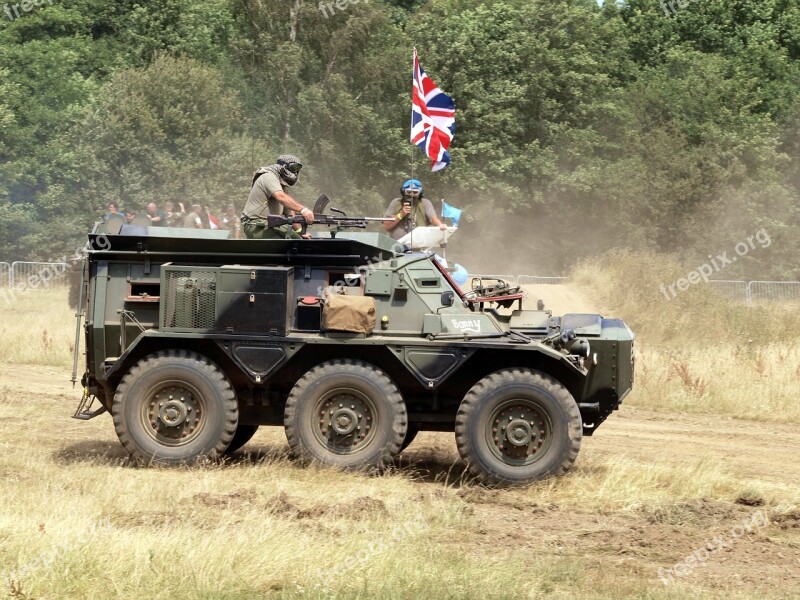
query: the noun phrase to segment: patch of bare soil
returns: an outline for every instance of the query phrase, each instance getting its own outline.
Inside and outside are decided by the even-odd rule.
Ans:
[[[284,517],[300,519],[345,518],[355,520],[366,518],[385,516],[389,514],[385,504],[382,500],[366,496],[359,497],[349,502],[332,504],[315,504],[302,508],[300,507],[301,503],[284,492],[282,492],[266,501],[265,508],[274,514]]]
[[[497,494],[492,490],[469,486],[459,489],[459,496],[467,503],[470,522],[475,523],[474,536],[458,542],[476,555],[512,553],[521,549],[537,556],[574,557],[595,565],[598,575],[632,579],[651,578],[655,586],[698,585],[706,589],[770,589],[791,595],[800,589],[800,510],[781,511],[765,507],[761,497],[745,494],[732,503],[705,498],[688,500],[668,507],[606,513],[564,509],[552,504],[541,505],[520,493]],[[793,485],[800,480],[800,463],[794,458],[800,443],[800,435],[793,427],[766,423],[751,423],[705,416],[665,415],[626,407],[612,417],[592,438],[585,438],[581,453],[633,456],[644,462],[682,464],[701,455],[720,462],[743,480],[767,481]],[[407,459],[423,469],[437,455],[444,465],[457,460],[452,434],[425,433],[407,450]]]
[[[213,508],[218,508],[230,510],[235,510],[246,506],[250,506],[258,495],[254,489],[248,489],[246,490],[238,490],[234,492],[226,494],[200,493],[194,495],[193,500],[202,505]]]
[[[74,388],[69,380],[72,375],[61,368],[42,366],[1,363],[0,368],[0,389],[4,390],[9,400],[14,398],[19,399],[23,397],[34,399],[39,395],[45,395],[51,398],[65,399],[69,397],[75,397],[75,406],[77,406],[82,389],[79,382]]]
[[[502,493],[467,485],[459,490],[459,495],[466,503],[470,522],[474,524],[474,535],[457,543],[477,555],[515,553],[521,549],[534,555],[576,558],[595,566],[597,576],[652,580],[654,586],[696,585],[715,590],[770,589],[781,595],[800,589],[800,512],[770,510],[759,496],[744,494],[733,503],[704,498],[689,500],[666,507],[602,514],[589,510],[567,510],[552,504],[541,504],[521,493]],[[740,479],[792,485],[800,480],[800,462],[796,460],[796,450],[800,445],[800,433],[792,426],[769,423],[755,423],[709,416],[667,415],[626,406],[612,416],[592,438],[585,438],[581,452],[633,457],[645,463],[668,463],[677,468],[702,456],[721,463]],[[458,483],[458,459],[452,434],[423,432],[404,455],[418,471],[421,480],[445,480]]]
[[[800,433],[795,426],[773,423],[763,423],[705,415],[672,414],[624,406],[612,415],[593,437],[583,441],[588,450],[609,453],[620,452],[640,459],[681,464],[689,457],[707,456],[717,460],[743,479],[754,479],[786,484],[797,484],[800,480],[800,463],[797,459],[797,449],[800,445]]]
[[[597,574],[618,579],[651,579],[654,586],[699,585],[706,589],[769,588],[775,590],[800,590],[800,548],[779,534],[783,526],[796,526],[796,516],[755,512],[748,507],[707,499],[693,500],[677,505],[668,514],[646,511],[604,513],[562,510],[556,505],[537,506],[534,502],[511,506],[493,501],[495,493],[466,488],[461,495],[467,503],[471,522],[475,523],[474,535],[459,541],[464,550],[477,556],[513,554],[521,550],[533,556],[553,556],[568,559],[579,559]]]

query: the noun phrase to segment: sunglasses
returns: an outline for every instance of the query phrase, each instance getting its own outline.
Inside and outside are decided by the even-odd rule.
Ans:
[[[299,173],[302,167],[302,163],[290,163],[286,165],[287,170],[288,170],[293,173]]]

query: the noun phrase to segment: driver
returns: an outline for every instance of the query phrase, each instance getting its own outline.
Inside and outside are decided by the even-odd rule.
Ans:
[[[445,231],[446,227],[437,216],[432,203],[428,199],[423,197],[423,189],[420,181],[416,179],[409,179],[402,184],[401,191],[401,197],[393,199],[388,206],[384,214],[385,217],[395,220],[383,222],[383,227],[393,239],[398,240],[415,227],[423,224],[436,226]]]
[[[251,190],[241,218],[242,228],[247,238],[272,239],[298,239],[302,237],[299,232],[288,225],[268,227],[267,216],[272,215],[294,216],[297,212],[304,217],[307,224],[314,223],[314,212],[301,204],[288,194],[288,189],[297,183],[302,164],[298,157],[291,155],[279,155],[275,164],[262,167],[254,174]]]

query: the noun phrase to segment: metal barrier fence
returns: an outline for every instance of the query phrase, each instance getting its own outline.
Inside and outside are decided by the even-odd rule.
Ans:
[[[747,282],[734,280],[710,280],[708,283],[716,293],[730,300],[745,302],[749,302],[749,287]]]
[[[800,302],[800,282],[759,281],[752,281],[748,283],[749,297],[749,301],[757,301],[762,300],[784,302]]]
[[[0,286],[10,286],[11,282],[11,275],[12,271],[11,264],[4,262],[0,262]]]
[[[16,261],[11,264],[10,275],[8,286],[14,288],[21,286],[30,289],[61,289],[69,287],[67,273],[70,265],[66,263],[54,262],[38,262]]]
[[[517,276],[508,274],[469,274],[468,277],[470,279],[474,278],[489,279],[501,279],[507,283],[511,283],[512,284],[516,283]]]
[[[715,292],[728,299],[748,303],[755,301],[794,302],[800,302],[800,282],[762,281],[722,280],[709,280],[709,284]],[[470,278],[476,277],[491,279],[501,279],[516,285],[556,285],[566,283],[567,277],[523,275],[516,276],[495,274],[470,274]]]
[[[787,302],[800,302],[800,282],[774,281],[726,281],[712,280],[708,282],[716,292],[729,299],[749,303],[756,301]]]
[[[567,277],[542,276],[520,275],[517,279],[517,285],[556,285],[565,283]]]

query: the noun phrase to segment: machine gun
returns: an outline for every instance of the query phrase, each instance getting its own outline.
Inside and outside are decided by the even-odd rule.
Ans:
[[[314,206],[314,224],[326,225],[333,228],[330,237],[335,238],[337,232],[344,228],[365,228],[369,222],[381,222],[394,221],[394,217],[348,217],[344,211],[331,207],[331,211],[337,215],[327,215],[323,213],[331,200],[324,194],[319,197]],[[292,217],[277,215],[268,215],[267,220],[267,227],[272,228],[287,225],[301,224],[301,235],[306,234],[308,224],[303,216]]]

